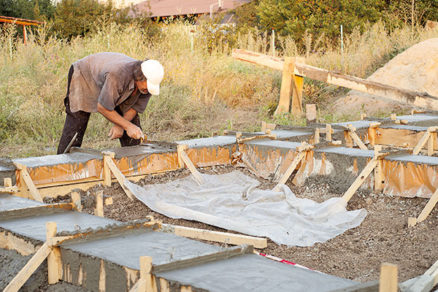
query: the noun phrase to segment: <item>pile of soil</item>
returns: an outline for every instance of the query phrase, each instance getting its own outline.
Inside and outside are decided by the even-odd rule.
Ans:
[[[434,209],[426,221],[408,228],[407,223],[408,217],[417,217],[427,202],[427,199],[394,197],[366,192],[359,192],[354,195],[348,205],[349,210],[364,208],[368,211],[368,215],[360,226],[350,230],[324,243],[318,243],[311,247],[289,247],[282,245],[278,245],[269,240],[268,247],[261,251],[305,266],[326,273],[362,282],[379,279],[381,263],[386,262],[397,264],[399,269],[399,280],[403,281],[417,276],[424,273],[438,258],[438,250],[436,246],[436,234],[438,234],[438,208]],[[137,200],[131,202],[118,184],[114,183],[112,187],[97,186],[82,194],[84,202],[88,202],[84,212],[94,213],[93,203],[94,193],[99,190],[104,190],[104,195],[113,197],[113,204],[104,207],[105,217],[123,221],[142,219],[149,215],[165,223],[212,230],[233,232],[198,222],[168,218],[151,210],[141,202]],[[322,183],[312,180],[302,187],[293,186],[289,180],[288,185],[299,198],[307,198],[320,202],[324,201],[332,197],[341,197],[342,193],[336,193],[337,187],[335,182],[326,181]],[[138,183],[142,185],[148,184],[163,183],[190,175],[189,170],[180,170],[158,175],[149,176]],[[203,173],[213,174],[226,173],[236,169],[231,166],[220,166],[201,169]],[[276,184],[255,177],[246,170],[242,169],[244,173],[260,180],[262,188],[273,188]]]
[[[367,80],[378,82],[400,88],[427,93],[433,96],[438,96],[438,38],[433,38],[419,43],[411,47],[391,60],[384,66],[371,75]],[[384,99],[368,94],[355,91],[350,91],[347,96],[339,99],[332,105],[338,114],[349,114],[357,112],[363,112],[372,115],[376,115],[386,112],[402,112],[410,108],[408,105]]]

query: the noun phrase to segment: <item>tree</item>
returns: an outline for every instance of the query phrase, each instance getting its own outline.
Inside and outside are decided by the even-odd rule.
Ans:
[[[285,35],[292,35],[299,42],[307,29],[312,35],[319,35],[323,33],[330,38],[334,39],[339,36],[339,28],[342,23],[345,32],[350,33],[355,28],[363,29],[367,22],[372,23],[376,22],[381,18],[386,7],[386,2],[382,0],[261,0],[256,13],[260,19],[260,25],[265,29],[274,29],[279,33]]]
[[[21,18],[30,19],[43,20],[47,20],[52,18],[54,13],[55,8],[51,1],[52,0],[0,0],[0,15],[5,16]]]

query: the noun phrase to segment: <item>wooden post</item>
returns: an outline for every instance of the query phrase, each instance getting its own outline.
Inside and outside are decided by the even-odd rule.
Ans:
[[[316,144],[320,143],[320,130],[319,128],[315,128],[314,140],[314,144]]]
[[[280,98],[279,103],[275,112],[275,116],[282,113],[288,113],[290,108],[291,100],[291,96],[293,88],[293,82],[294,82],[293,78],[295,67],[295,59],[291,57],[285,57],[285,60],[283,66],[282,80],[280,94]]]
[[[331,124],[326,124],[326,141],[327,141],[331,142],[332,140],[332,128]]]
[[[103,191],[101,190],[102,191],[98,191],[95,195],[96,202],[96,206],[94,214],[97,216],[102,217],[104,217],[103,200]]]
[[[155,290],[154,287],[154,281],[152,273],[152,257],[146,256],[141,256],[140,259],[140,279],[144,279],[145,290],[142,291],[144,291],[151,292]]]
[[[292,104],[291,113],[296,116],[301,116],[303,111],[302,98],[303,100],[303,93],[304,77],[297,75],[293,75],[293,79],[294,83],[292,98]]]
[[[76,210],[80,212],[82,211],[81,197],[79,192],[77,191],[72,191],[71,194],[71,200]]]
[[[381,159],[378,159],[377,164],[374,170],[374,188],[376,192],[379,192],[383,190],[384,178],[383,174],[383,170],[382,166],[383,162]],[[382,147],[381,145],[375,145],[374,149],[376,158],[378,157]]]
[[[51,246],[51,251],[47,258],[48,270],[48,283],[53,284],[58,283],[60,279],[62,274],[62,268],[61,255],[59,247]],[[46,242],[52,242],[52,238],[56,237],[57,230],[57,226],[55,222],[46,222]]]
[[[379,285],[379,292],[397,292],[398,290],[398,276],[397,265],[392,264],[388,263],[384,263],[381,265],[381,269]]]
[[[308,123],[312,123],[316,122],[317,116],[316,104],[306,104],[306,120]]]
[[[380,125],[380,123],[376,122],[374,122],[369,125],[368,134],[368,139],[370,144],[374,146],[376,144],[377,130],[377,129]]]
[[[103,160],[104,164],[103,169],[103,173],[104,185],[109,187],[110,185],[111,187],[111,171],[109,166],[108,161],[113,159],[115,156],[116,155],[112,152],[105,152],[103,156]]]

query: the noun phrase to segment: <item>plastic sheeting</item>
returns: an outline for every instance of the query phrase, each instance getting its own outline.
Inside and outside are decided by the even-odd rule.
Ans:
[[[169,217],[200,221],[215,226],[251,235],[268,237],[278,244],[284,244],[290,246],[311,246],[317,242],[324,242],[344,232],[361,224],[367,213],[365,209],[351,211],[347,211],[341,198],[332,198],[322,203],[318,203],[308,199],[298,199],[287,186],[283,185],[280,192],[258,189],[259,182],[238,171],[220,175],[203,175],[205,182],[199,186],[191,176],[164,184],[147,185],[142,187],[128,181],[124,184],[134,193],[137,198],[153,210]]]

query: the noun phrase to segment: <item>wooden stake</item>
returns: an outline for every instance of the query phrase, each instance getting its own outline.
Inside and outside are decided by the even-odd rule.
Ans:
[[[128,197],[132,200],[134,199],[134,196],[130,190],[125,186],[125,182],[126,178],[125,177],[122,173],[117,167],[114,162],[113,159],[116,155],[112,152],[103,152],[104,158],[104,165],[108,165],[107,166],[114,175],[122,188]],[[111,175],[108,176],[111,177]]]
[[[419,218],[409,217],[408,220],[408,226],[413,226],[425,220],[431,212],[437,203],[438,201],[438,187],[437,189],[432,195],[428,202],[418,217]]]
[[[15,292],[19,290],[26,282],[35,271],[43,262],[51,252],[51,249],[47,243],[44,243],[41,247],[32,257],[20,271],[6,287],[2,292]]]
[[[0,185],[0,193],[13,193],[18,192],[18,188],[16,186],[12,186],[12,182],[11,178],[4,178],[4,183],[2,188]]]
[[[374,122],[372,123],[370,123],[368,131],[368,139],[370,144],[374,146],[376,143],[377,133],[377,129],[381,124],[382,123]]]
[[[115,154],[112,152],[105,152],[103,158],[104,164],[103,169],[103,173],[104,185],[110,187],[112,182],[111,179],[111,171],[108,162],[114,158],[115,158]]]
[[[71,199],[75,209],[80,212],[82,211],[81,197],[79,192],[75,191],[72,191],[71,194]]]
[[[12,179],[10,178],[4,178],[4,187],[12,187]]]
[[[40,202],[44,202],[39,192],[33,182],[27,170],[27,166],[18,163],[14,163],[16,167],[20,172],[20,182],[23,188],[25,189],[25,185],[28,188],[33,199]]]
[[[140,259],[140,279],[144,279],[145,290],[142,291],[144,291],[151,292],[155,290],[154,287],[154,281],[152,273],[152,257],[146,256],[141,256]]]
[[[436,147],[437,133],[435,132],[431,132],[431,134],[428,140],[428,156],[432,156]]]
[[[363,183],[376,166],[377,164],[377,158],[374,157],[366,166],[359,175],[353,183],[345,193],[342,198],[347,204],[357,190]]]
[[[312,123],[316,122],[317,116],[316,104],[306,104],[306,119],[307,123]]]
[[[293,75],[293,79],[294,83],[292,98],[292,104],[291,113],[296,116],[301,116],[303,112],[303,101],[302,103],[303,97],[303,93],[304,77],[297,75]],[[315,110],[316,112],[316,107]]]
[[[364,113],[361,113],[360,118],[362,120],[363,120],[368,116]]]
[[[397,292],[398,290],[398,276],[397,265],[392,264],[388,263],[383,263],[381,266],[380,280],[379,285],[379,292]]]
[[[184,163],[190,171],[194,177],[197,183],[200,185],[204,183],[204,180],[201,174],[196,168],[184,150],[188,149],[188,145],[178,145],[177,148],[178,156],[178,160],[181,167],[181,162],[184,167]]]
[[[274,114],[277,115],[283,113],[288,113],[290,108],[291,102],[291,97],[293,85],[295,82],[293,78],[295,66],[295,59],[291,57],[285,57],[285,60],[283,66],[282,80],[280,94],[280,98],[279,103],[276,110]]]
[[[314,144],[316,144],[320,143],[320,130],[319,128],[315,128],[314,140]]]
[[[396,121],[397,117],[395,113],[393,113],[390,115],[390,119],[393,121]]]
[[[51,246],[51,251],[47,258],[48,272],[48,283],[53,284],[57,283],[61,279],[62,271],[62,266],[61,255],[59,247]],[[52,241],[52,239],[56,237],[57,229],[57,224],[54,222],[46,222],[46,242],[50,244]]]
[[[383,190],[383,185],[384,181],[382,164],[383,164],[382,160],[379,160],[378,159],[377,164],[374,170],[374,190],[377,192],[379,192]]]
[[[103,190],[99,191],[95,194],[96,202],[96,207],[94,213],[95,215],[100,217],[104,217],[103,200]]]
[[[326,124],[326,134],[325,132],[326,137],[326,141],[327,141],[331,142],[332,140],[332,128],[331,124]]]

